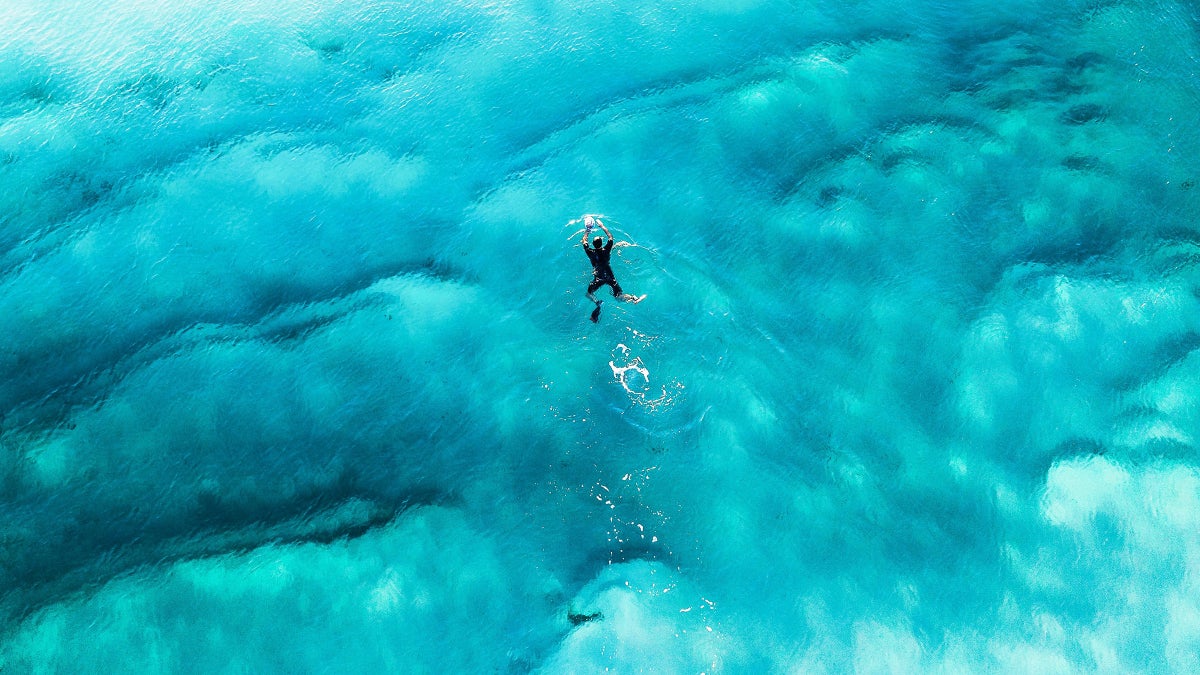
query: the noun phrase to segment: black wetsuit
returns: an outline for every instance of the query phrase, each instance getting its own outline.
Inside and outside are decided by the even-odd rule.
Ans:
[[[593,248],[584,242],[583,247],[593,267],[594,277],[593,281],[588,287],[587,292],[592,293],[603,285],[607,284],[611,286],[614,296],[618,297],[623,293],[616,280],[610,265],[610,257],[614,241],[610,238],[602,248]]]

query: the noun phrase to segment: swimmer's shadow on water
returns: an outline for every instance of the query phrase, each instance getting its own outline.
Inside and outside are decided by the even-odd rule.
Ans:
[[[671,563],[674,558],[673,554],[658,542],[633,544],[627,543],[616,549],[607,549],[603,552],[596,551],[588,557],[580,569],[603,570],[614,565],[621,565],[636,561],[644,561],[652,563]],[[599,587],[594,586],[596,579],[585,574],[585,578],[592,579],[582,586],[582,595],[571,601],[567,606],[567,620],[573,630],[585,624],[605,620],[605,614],[598,610],[578,609],[593,603],[597,596],[588,592],[587,588],[595,588],[596,594],[607,589],[622,586],[625,582],[620,579],[610,579],[601,583]]]
[[[603,617],[602,612],[582,613],[577,612],[570,608],[568,608],[567,616],[569,623],[573,626],[578,626],[596,620],[602,619]]]

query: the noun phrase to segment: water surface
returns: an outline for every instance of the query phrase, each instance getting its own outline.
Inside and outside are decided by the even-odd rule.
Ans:
[[[1200,670],[1200,460],[1200,284],[1198,10],[1186,1],[702,2],[657,7],[618,2],[125,2],[11,1],[0,11],[0,615],[0,668],[6,672],[1184,672]],[[649,297],[636,307],[608,300],[593,324],[578,218],[600,212],[619,240],[613,266],[625,290]]]

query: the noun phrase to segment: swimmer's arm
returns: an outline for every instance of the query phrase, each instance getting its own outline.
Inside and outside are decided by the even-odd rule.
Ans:
[[[633,245],[629,242],[623,241],[613,242],[614,238],[609,231],[599,219],[594,220],[603,230],[608,237],[609,241],[612,242],[614,247],[628,246]]]
[[[585,226],[581,239],[581,242],[586,249],[589,243],[588,239],[592,230],[594,223],[599,223],[599,219],[594,219],[590,216],[585,216],[584,220]],[[603,227],[602,223],[600,227]],[[607,232],[606,228],[604,232]]]

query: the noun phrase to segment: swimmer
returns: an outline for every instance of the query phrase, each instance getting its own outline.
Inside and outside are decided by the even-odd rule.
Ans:
[[[614,245],[613,237],[602,221],[589,215],[584,218],[585,229],[581,243],[593,267],[594,278],[587,290],[587,297],[597,304],[591,316],[593,322],[598,321],[599,317],[601,301],[596,299],[593,294],[597,289],[604,285],[610,285],[614,296],[618,300],[636,304],[647,296],[643,295],[639,297],[624,293],[616,280],[610,264],[611,251]],[[589,247],[587,239],[593,227],[598,225],[609,239],[606,244],[602,238],[597,236]]]

